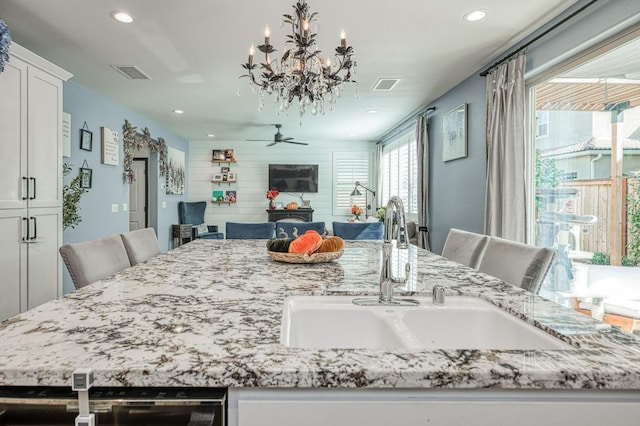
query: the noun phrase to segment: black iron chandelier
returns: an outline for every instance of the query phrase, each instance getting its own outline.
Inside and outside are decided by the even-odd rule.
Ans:
[[[270,43],[270,28],[266,26],[264,44],[256,46],[264,55],[264,62],[258,64],[254,63],[254,45],[250,47],[248,61],[241,66],[248,72],[240,77],[248,77],[253,91],[260,93],[259,110],[264,110],[264,95],[274,95],[276,104],[279,104],[276,113],[287,112],[294,99],[298,99],[300,122],[308,107],[313,115],[325,113],[324,102],[329,101],[329,111],[343,92],[343,83],[356,83],[353,76],[356,63],[353,59],[353,48],[347,45],[345,34],[342,30],[340,45],[336,47],[333,60],[323,58],[321,51],[316,48],[317,34],[311,28],[317,26],[318,16],[317,12],[310,12],[309,7],[305,0],[300,0],[294,6],[294,15],[284,14],[281,27],[290,26],[291,32],[287,34],[283,54],[279,60],[274,60],[269,56],[276,51]]]

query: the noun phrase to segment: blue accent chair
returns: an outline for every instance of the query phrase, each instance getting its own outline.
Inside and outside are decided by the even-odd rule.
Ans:
[[[359,223],[337,222],[332,222],[333,230],[333,234],[345,240],[382,240],[384,224],[381,222],[363,222]]]
[[[275,222],[253,223],[248,223],[226,222],[226,239],[270,239],[275,237]]]
[[[308,230],[313,230],[317,231],[320,235],[324,235],[325,231],[325,222],[299,222],[277,221],[275,223],[276,237],[281,237],[280,232],[281,229],[287,234],[289,238],[293,238],[293,227],[297,228],[299,236],[304,234]]]
[[[218,231],[218,226],[207,225],[207,232],[198,232],[198,225],[204,225],[204,216],[207,204],[206,200],[198,202],[179,202],[178,206],[179,212],[179,220],[180,224],[190,224],[193,226],[192,231],[193,238],[214,239],[224,239],[224,234]]]

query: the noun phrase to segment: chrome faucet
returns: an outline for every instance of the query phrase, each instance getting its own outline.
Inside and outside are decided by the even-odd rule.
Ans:
[[[408,241],[406,229],[406,223],[403,202],[399,197],[394,196],[389,199],[386,207],[383,221],[384,223],[384,244],[391,244],[393,237],[393,207],[395,206],[396,211],[398,231],[396,247],[400,249],[408,249]]]
[[[394,278],[392,275],[393,227],[394,209],[395,213],[398,230],[396,240],[396,249],[408,249],[408,242],[404,209],[403,203],[399,197],[393,195],[387,203],[384,219],[384,224],[383,257],[380,275],[380,291],[379,298],[375,299],[369,298],[362,298],[354,299],[353,303],[359,305],[365,305],[382,304],[386,305],[397,304],[403,304],[416,305],[420,303],[412,299],[393,299],[393,291],[395,288],[405,284],[408,280],[411,268],[408,262],[405,266],[405,274],[404,278]]]
[[[403,204],[401,199],[396,196],[392,196],[388,202],[386,208],[384,218],[383,260],[380,277],[380,303],[387,304],[393,302],[393,292],[394,288],[406,284],[410,271],[410,263],[405,264],[405,278],[393,278],[392,271],[393,228],[394,206],[395,208],[397,225],[398,229],[396,240],[396,249],[408,249],[405,217]]]

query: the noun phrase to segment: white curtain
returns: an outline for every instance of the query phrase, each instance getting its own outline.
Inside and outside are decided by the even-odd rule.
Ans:
[[[505,62],[486,76],[487,120],[486,136],[487,150],[487,172],[485,218],[485,234],[520,242],[525,242],[526,234],[526,157],[524,128],[525,124],[525,98],[524,73],[526,57],[523,53]]]
[[[429,226],[429,216],[428,212],[429,202],[428,197],[429,191],[429,143],[427,129],[427,119],[425,115],[420,115],[417,121],[416,128],[417,154],[418,158],[417,167],[418,173],[418,184],[417,188],[418,192],[418,246],[430,250],[428,224]]]

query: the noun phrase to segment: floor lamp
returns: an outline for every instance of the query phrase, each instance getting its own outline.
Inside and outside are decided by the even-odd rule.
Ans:
[[[354,196],[360,196],[362,195],[360,191],[359,192],[358,187],[361,187],[366,190],[365,195],[365,219],[369,218],[368,217],[368,212],[371,207],[368,203],[368,196],[368,192],[371,192],[374,198],[375,196],[375,191],[357,181],[355,183],[355,187],[351,194],[349,195]]]

